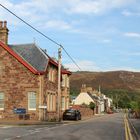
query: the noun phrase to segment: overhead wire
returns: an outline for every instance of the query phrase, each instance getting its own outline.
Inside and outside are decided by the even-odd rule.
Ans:
[[[80,71],[81,69],[74,59],[72,57],[67,51],[64,47],[64,46],[60,44],[56,41],[46,35],[40,31],[30,24],[20,17],[18,16],[13,12],[3,5],[1,3],[0,6],[6,10],[20,20],[25,24],[31,28],[44,37],[58,46],[62,48],[67,55],[77,67]]]

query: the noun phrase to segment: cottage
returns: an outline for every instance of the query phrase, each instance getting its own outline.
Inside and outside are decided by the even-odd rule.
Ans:
[[[8,31],[7,27],[6,22],[0,22],[0,119],[13,120],[17,120],[22,118],[23,114],[25,119],[36,120],[40,120],[57,119],[57,106],[58,74],[58,66],[57,62],[47,55],[45,51],[44,51],[35,44],[33,43],[29,44],[13,45],[8,45]],[[69,96],[69,88],[68,86],[64,92],[63,90],[62,97],[62,101],[64,96],[68,108]],[[69,77],[70,73],[66,70],[63,72],[62,70],[62,75],[65,75]]]
[[[95,113],[98,114],[99,114],[108,110],[109,107],[110,109],[110,101],[111,99],[107,97],[103,94],[101,92],[99,87],[99,91],[97,90],[95,90],[91,87],[87,87],[84,83],[81,88],[81,93],[76,97],[74,101],[74,105],[78,105],[85,104],[89,105],[91,103],[89,102],[94,102],[96,106],[95,109]]]

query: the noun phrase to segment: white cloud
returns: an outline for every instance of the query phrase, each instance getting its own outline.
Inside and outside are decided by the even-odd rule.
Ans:
[[[82,71],[100,71],[101,69],[92,61],[85,60],[81,61],[77,61],[78,66],[79,66]],[[63,65],[67,68],[69,68],[69,70],[74,71],[78,71],[79,70],[77,66],[73,63],[68,63]]]
[[[47,22],[43,25],[43,28],[47,28],[45,29],[50,28],[54,28],[60,30],[60,29],[64,30],[71,29],[72,28],[70,24],[61,20],[51,20]]]
[[[125,35],[123,36],[135,38],[140,38],[140,33],[132,32],[128,32],[123,34]]]
[[[103,71],[101,72],[105,71],[103,72],[110,71],[122,71],[120,70],[125,71],[129,71],[140,72],[140,69],[133,68],[129,67],[124,67],[126,66],[119,67],[111,66],[106,69],[106,68],[99,67],[92,61],[85,60],[81,61],[77,61],[78,66],[81,68],[81,71],[101,71],[99,72]],[[68,63],[63,65],[65,66],[65,67],[69,69],[69,70],[74,72],[75,71],[79,71],[79,70],[75,65],[74,63]]]
[[[135,12],[133,12],[129,10],[126,9],[122,11],[122,15],[129,17],[127,16],[140,16],[140,12],[139,11]]]
[[[18,16],[24,20],[31,24],[35,27],[43,29],[68,30],[72,32],[78,32],[78,30],[73,27],[73,23],[78,22],[76,21],[72,21],[71,19],[71,23],[66,22],[64,18],[60,16],[61,17],[57,17],[57,11],[58,9],[60,13],[63,10],[59,7],[63,7],[63,3],[67,3],[62,0],[62,4],[56,0],[48,1],[50,0],[36,0],[22,1],[15,4],[10,1],[11,0],[5,0],[3,3],[3,0],[0,0],[0,4],[1,3],[6,7],[13,12]],[[0,8],[0,14],[1,20],[7,20],[8,22],[8,24],[16,26],[22,26],[23,24],[22,22],[11,14],[1,7]]]
[[[140,69],[137,69],[129,67],[110,67],[110,69],[104,71],[129,71],[136,72],[140,72]]]
[[[104,13],[112,9],[124,7],[131,4],[135,2],[135,0],[93,0],[95,1],[91,0],[85,0],[87,1],[79,0],[71,0],[69,3],[69,9],[68,7],[67,12],[72,13],[87,14],[97,14]]]
[[[76,14],[74,13],[87,14],[94,14],[105,13],[105,12],[114,8],[117,8],[130,4],[136,0],[93,0],[85,0],[87,1],[79,0],[59,0],[61,1],[55,0],[31,0],[25,1],[27,0],[20,1],[16,3],[12,3],[12,1],[10,0],[0,0],[0,4],[1,3],[26,21],[36,27],[40,29],[42,27],[46,29],[51,28],[49,29],[65,30],[76,33],[82,33],[81,29],[80,28],[77,24],[78,23],[80,25],[80,21],[75,21],[68,22],[62,15],[66,16],[67,13],[71,13]],[[21,22],[12,15],[2,8],[0,8],[0,14],[1,20],[7,20],[10,25],[22,26],[24,24]],[[102,41],[108,43],[109,41],[105,40],[107,41]],[[74,22],[78,22],[76,23],[76,26]]]

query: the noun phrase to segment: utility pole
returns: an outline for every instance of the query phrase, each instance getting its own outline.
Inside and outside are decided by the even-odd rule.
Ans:
[[[61,113],[61,109],[60,111],[61,104],[60,106],[61,102],[61,63],[62,59],[61,61],[62,57],[61,52],[61,46],[58,50],[58,90],[57,103],[57,109],[58,121],[61,121],[61,115],[60,117]]]

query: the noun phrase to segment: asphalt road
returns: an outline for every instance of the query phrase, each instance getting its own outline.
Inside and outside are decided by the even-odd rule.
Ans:
[[[117,114],[104,115],[106,116],[99,117],[84,121],[72,122],[69,124],[63,124],[55,125],[43,126],[45,125],[39,126],[13,126],[1,126],[0,129],[0,140],[125,140],[125,135],[123,118],[123,114],[119,113],[115,113]]]

